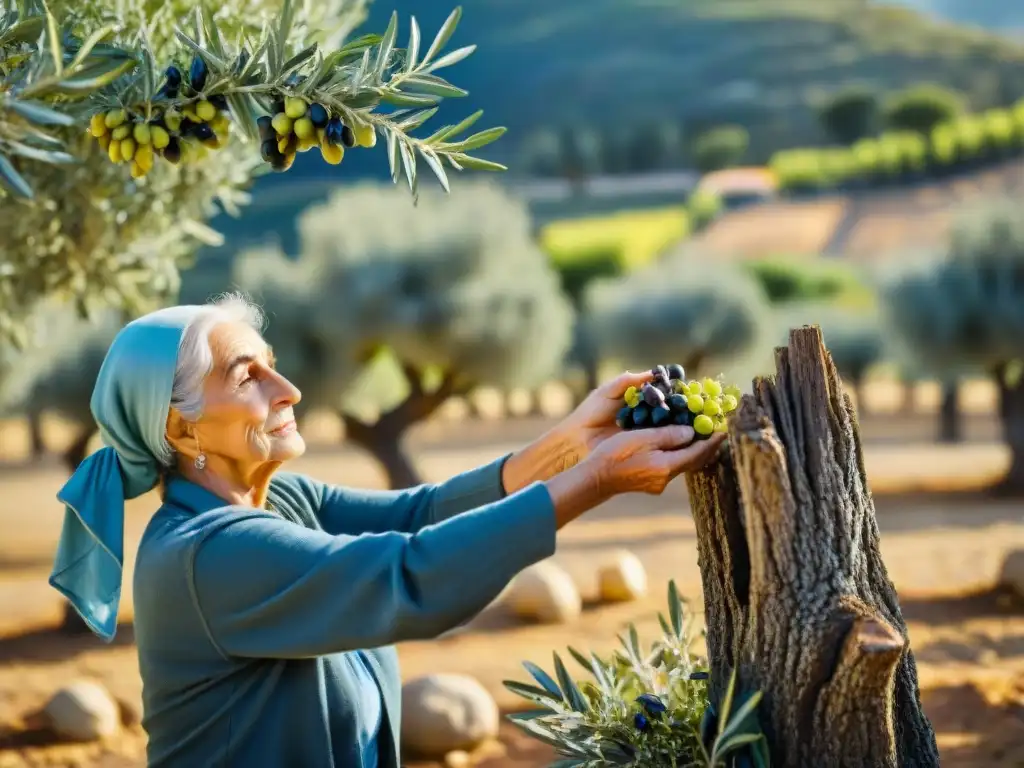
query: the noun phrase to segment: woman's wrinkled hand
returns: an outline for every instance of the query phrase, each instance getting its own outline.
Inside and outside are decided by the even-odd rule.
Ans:
[[[661,494],[672,480],[680,474],[700,469],[712,459],[727,436],[723,433],[716,433],[706,440],[694,441],[695,431],[689,426],[667,426],[658,428],[620,432],[604,439],[583,462],[593,472],[602,497],[607,498],[624,493],[645,493],[655,495]]]
[[[578,461],[588,456],[604,441],[621,431],[615,424],[616,415],[623,406],[623,399],[626,392],[630,387],[640,387],[654,378],[653,371],[648,371],[637,373],[627,371],[597,387],[556,427],[556,431],[564,437],[566,443],[573,446],[574,458]]]

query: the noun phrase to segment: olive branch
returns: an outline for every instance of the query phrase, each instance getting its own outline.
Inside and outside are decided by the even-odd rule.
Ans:
[[[462,136],[482,116],[479,111],[456,124],[444,126],[425,138],[410,135],[436,114],[440,101],[468,94],[435,73],[472,55],[474,44],[443,52],[461,20],[461,7],[452,11],[421,58],[421,32],[415,17],[411,17],[407,46],[397,47],[398,15],[394,12],[383,35],[366,34],[325,53],[316,43],[300,48],[293,32],[296,10],[294,0],[285,0],[274,24],[266,23],[255,44],[243,32],[233,44],[226,41],[214,18],[204,8],[194,11],[190,32],[177,27],[176,35],[189,57],[201,59],[205,69],[202,86],[179,93],[160,88],[162,76],[144,24],[129,49],[105,44],[115,28],[103,26],[81,41],[67,27],[62,33],[44,3],[40,12],[30,13],[25,0],[17,0],[17,7],[6,11],[0,19],[0,90],[0,180],[9,192],[21,197],[32,197],[31,187],[11,157],[50,163],[75,162],[74,156],[60,149],[63,141],[49,129],[83,126],[93,114],[122,109],[128,117],[145,120],[170,109],[183,110],[204,100],[221,99],[226,105],[245,142],[259,139],[258,116],[273,112],[275,105],[290,97],[320,103],[352,125],[369,127],[385,136],[392,180],[396,183],[404,176],[414,197],[419,189],[418,157],[428,166],[446,192],[450,187],[445,165],[456,170],[504,171],[505,166],[468,154],[498,139],[506,131],[501,126]]]
[[[630,624],[625,635],[619,638],[622,648],[606,658],[568,648],[569,654],[593,677],[593,681],[575,682],[558,653],[553,653],[554,677],[532,662],[523,662],[535,683],[503,681],[508,690],[538,706],[534,710],[510,715],[511,722],[529,736],[553,747],[561,758],[549,768],[603,768],[616,765],[635,765],[647,768],[720,768],[740,759],[757,768],[771,768],[768,747],[756,717],[762,694],[750,691],[737,692],[734,670],[717,714],[708,700],[708,674],[701,659],[692,653],[693,620],[673,581],[668,588],[669,616],[657,615],[664,635],[644,652],[635,625]]]

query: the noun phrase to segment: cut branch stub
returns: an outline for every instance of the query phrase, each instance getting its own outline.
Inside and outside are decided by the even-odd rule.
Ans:
[[[934,734],[920,704],[915,666],[897,596],[881,558],[875,513],[867,482],[855,412],[816,326],[791,330],[789,347],[776,349],[776,377],[754,380],[754,394],[745,396],[730,422],[728,447],[714,465],[687,477],[704,590],[712,705],[719,706],[732,667],[739,669],[738,687],[763,691],[759,715],[775,767],[923,768],[940,765]]]

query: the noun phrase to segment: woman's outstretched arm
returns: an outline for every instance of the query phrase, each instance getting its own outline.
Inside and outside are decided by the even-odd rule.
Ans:
[[[599,480],[586,467],[579,467],[549,483],[535,483],[503,499],[427,527],[415,534],[393,532],[348,536],[307,529],[266,514],[240,514],[214,527],[214,531],[194,545],[191,573],[194,602],[212,641],[224,656],[298,658],[434,637],[464,622],[488,605],[520,570],[555,553],[555,530],[603,501]]]
[[[462,513],[500,500],[536,482],[544,482],[579,461],[579,454],[572,441],[557,430],[552,430],[523,449],[436,484],[426,484],[403,490],[379,490],[355,488],[321,483],[300,475],[283,475],[284,485],[301,485],[303,495],[312,500],[320,523],[326,532],[336,535],[394,531],[412,533]]]

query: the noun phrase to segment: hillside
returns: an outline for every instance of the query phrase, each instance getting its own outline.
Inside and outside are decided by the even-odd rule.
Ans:
[[[747,161],[761,162],[778,149],[823,142],[813,106],[822,95],[854,80],[891,90],[928,79],[971,93],[975,108],[1008,103],[1024,96],[1024,46],[984,31],[957,27],[902,8],[868,6],[866,0],[686,0],[589,0],[585,3],[557,3],[545,0],[462,0],[465,15],[450,45],[478,44],[477,53],[444,72],[457,84],[471,91],[467,99],[446,104],[435,121],[460,119],[477,107],[486,110],[481,125],[507,125],[510,133],[484,151],[486,156],[507,163],[515,173],[522,142],[538,129],[586,124],[609,136],[657,122],[673,121],[691,133],[713,124],[733,122],[748,126],[752,135]],[[363,31],[383,31],[392,8],[399,12],[403,45],[414,14],[429,41],[458,0],[375,0]],[[289,180],[364,177],[387,178],[387,160],[382,146],[373,152],[351,152],[340,170],[303,157],[288,174]],[[259,183],[261,188],[282,182],[276,175]]]
[[[821,253],[865,263],[882,263],[900,254],[942,248],[948,237],[951,227],[967,206],[983,202],[987,198],[1020,197],[1024,192],[1024,164],[1015,162],[954,179],[928,182],[912,187],[844,195],[838,194],[807,201],[776,201],[726,214],[690,242],[695,250],[722,258],[756,258],[777,255],[809,255]]]
[[[857,79],[888,90],[923,80],[935,80],[974,95],[977,108],[1024,95],[1024,47],[985,32],[960,28],[896,7],[867,7],[862,0],[688,0],[589,0],[585,3],[554,3],[549,0],[474,0],[464,3],[464,16],[454,44],[471,42],[480,45],[474,56],[449,70],[457,83],[470,90],[472,105],[485,108],[487,121],[507,125],[511,132],[491,153],[509,149],[533,127],[587,122],[600,129],[655,119],[676,119],[693,127],[732,120],[752,127],[754,153],[779,146],[812,143],[821,138],[810,105],[816,92],[825,92]],[[407,29],[409,13],[416,15],[427,35],[435,31],[456,1],[425,3],[415,0],[375,1],[369,26],[381,27],[394,6]]]

